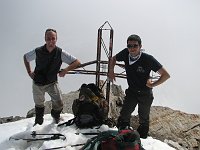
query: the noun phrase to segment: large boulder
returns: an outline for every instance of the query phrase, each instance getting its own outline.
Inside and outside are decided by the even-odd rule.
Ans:
[[[200,138],[200,115],[194,114],[189,114],[176,110],[171,109],[171,108],[159,106],[153,106],[151,107],[150,118],[150,130],[149,132],[150,136],[154,137],[171,145],[175,146],[177,144],[183,148],[181,149],[190,149],[192,150],[198,147],[198,141]],[[138,116],[133,116],[131,119],[132,126],[137,129],[138,123]]]

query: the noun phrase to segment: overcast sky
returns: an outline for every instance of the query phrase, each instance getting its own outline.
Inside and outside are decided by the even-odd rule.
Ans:
[[[200,70],[198,66],[200,63],[200,4],[200,0],[103,0],[41,0],[28,1],[26,0],[0,0],[0,38],[1,44],[0,67],[1,72],[0,75],[0,117],[15,115],[25,116],[28,110],[34,107],[32,95],[32,82],[26,72],[23,62],[23,57],[24,53],[44,44],[44,31],[48,28],[55,28],[58,33],[58,40],[57,45],[78,58],[83,63],[96,59],[97,39],[97,30],[105,21],[109,21],[114,31],[113,55],[125,48],[127,37],[132,34],[137,34],[141,36],[143,47],[146,53],[152,54],[170,73],[171,77],[168,81],[154,89],[154,101],[153,105],[159,105],[186,112],[200,114],[200,100],[199,96],[200,74]],[[68,75],[59,80],[60,86],[63,93],[67,93],[78,89],[82,83],[95,82],[95,77],[86,75]],[[118,79],[116,83],[122,85],[123,89],[127,88],[126,80]]]

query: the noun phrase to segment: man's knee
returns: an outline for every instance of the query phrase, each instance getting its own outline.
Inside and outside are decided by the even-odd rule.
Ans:
[[[63,109],[63,101],[61,100],[57,101],[59,100],[55,101],[52,101],[52,107],[54,110],[58,110],[58,111]]]

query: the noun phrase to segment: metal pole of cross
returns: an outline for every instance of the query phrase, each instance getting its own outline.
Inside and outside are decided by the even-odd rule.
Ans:
[[[110,66],[110,60],[112,56],[113,46],[113,36],[114,32],[112,27],[111,26],[107,20],[98,30],[97,45],[97,51],[96,60],[91,61],[89,62],[83,63],[73,70],[68,72],[68,74],[83,74],[94,75],[96,76],[96,80],[95,82],[97,86],[101,89],[105,84],[106,82],[106,99],[109,103],[110,91],[110,81],[108,78],[108,74]],[[126,75],[124,71],[121,73],[115,73],[115,77],[121,78],[125,78],[126,80]],[[84,68],[85,66],[92,65],[92,64],[96,64],[96,70],[88,70]],[[106,76],[107,78],[103,85],[100,85],[100,77],[102,76]],[[103,60],[102,59],[102,49],[104,50],[107,57],[107,61]],[[107,37],[106,43],[104,39],[105,38],[104,33],[104,32],[109,32],[109,37]],[[119,63],[115,64],[124,70],[124,64],[117,64]],[[108,46],[108,50],[107,48]],[[102,67],[102,71],[101,69]],[[83,69],[80,69],[81,68]]]
[[[110,80],[108,79],[108,75],[110,64],[110,60],[112,56],[113,44],[113,34],[114,32],[111,26],[107,20],[98,30],[97,48],[97,55],[96,72],[96,84],[99,88],[100,86],[100,69],[101,65],[100,67],[101,61],[101,51],[102,47],[104,48],[105,52],[106,53],[108,58],[107,74],[107,78],[106,95],[106,100],[109,101],[110,89]],[[109,51],[107,51],[107,48],[102,37],[103,33],[103,31],[104,31],[106,30],[110,31],[109,42]],[[104,28],[106,24],[110,28]]]

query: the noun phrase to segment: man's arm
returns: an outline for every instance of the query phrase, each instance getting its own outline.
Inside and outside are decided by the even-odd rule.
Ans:
[[[115,77],[114,68],[116,64],[116,56],[113,56],[110,60],[110,64],[108,76],[111,82],[116,81]]]
[[[59,76],[62,77],[64,77],[66,73],[67,75],[68,71],[70,71],[77,68],[81,63],[80,62],[77,58],[75,61],[70,64],[70,65],[63,69],[61,70],[63,71],[59,72]]]
[[[168,72],[166,70],[166,68],[165,70],[162,66],[162,68],[158,70],[158,72],[160,75],[159,79],[154,82],[150,82],[150,80],[148,80],[146,86],[149,86],[147,87],[152,88],[159,85],[163,83],[168,79],[170,78],[170,76]]]
[[[34,74],[31,70],[31,67],[30,62],[27,61],[26,56],[25,54],[23,58],[24,59],[24,63],[28,74],[32,79],[34,78]]]

